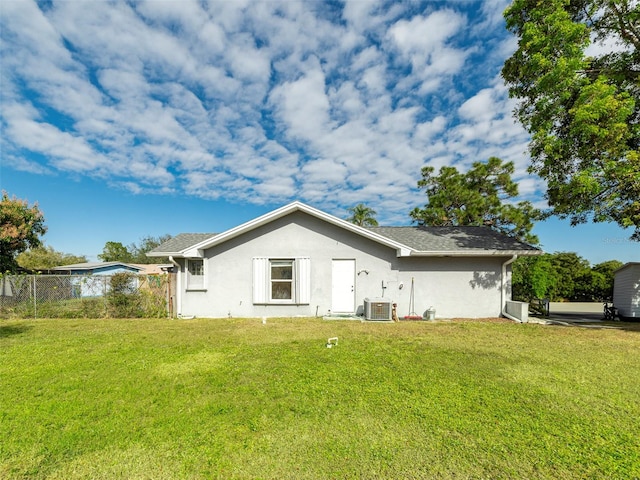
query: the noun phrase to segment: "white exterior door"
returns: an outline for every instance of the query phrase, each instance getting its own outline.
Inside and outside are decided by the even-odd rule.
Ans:
[[[355,259],[333,259],[332,264],[332,312],[337,313],[353,313],[355,310]]]

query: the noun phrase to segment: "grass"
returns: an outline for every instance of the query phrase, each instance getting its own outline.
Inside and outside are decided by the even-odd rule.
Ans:
[[[323,478],[529,478],[640,478],[640,331],[558,327],[489,322],[406,322],[387,324],[309,319],[270,319],[266,325],[251,319],[135,320],[0,320],[0,478],[72,479],[77,478],[175,479],[188,478]],[[326,348],[327,337],[339,337],[338,347]]]

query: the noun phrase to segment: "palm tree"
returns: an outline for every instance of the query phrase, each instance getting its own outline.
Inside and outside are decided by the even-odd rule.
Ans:
[[[356,206],[348,208],[348,212],[352,215],[346,220],[356,225],[364,227],[369,226],[378,226],[377,220],[375,219],[376,211],[366,206],[362,203],[358,203]]]

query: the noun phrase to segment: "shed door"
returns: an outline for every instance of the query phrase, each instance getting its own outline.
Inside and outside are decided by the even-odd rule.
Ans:
[[[353,313],[355,310],[355,259],[333,259],[332,264],[332,312],[337,313]]]

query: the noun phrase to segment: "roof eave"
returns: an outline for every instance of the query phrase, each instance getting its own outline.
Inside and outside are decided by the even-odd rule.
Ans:
[[[148,257],[162,257],[177,256],[181,256],[181,252],[147,252],[145,255]]]
[[[622,270],[633,266],[640,265],[640,262],[636,262],[632,261],[633,262],[628,262],[626,263],[622,266],[617,269],[613,271],[614,274]]]
[[[498,256],[534,256],[543,254],[544,252],[540,250],[471,250],[461,251],[458,250],[454,251],[412,251],[410,256],[415,257],[475,257]]]

